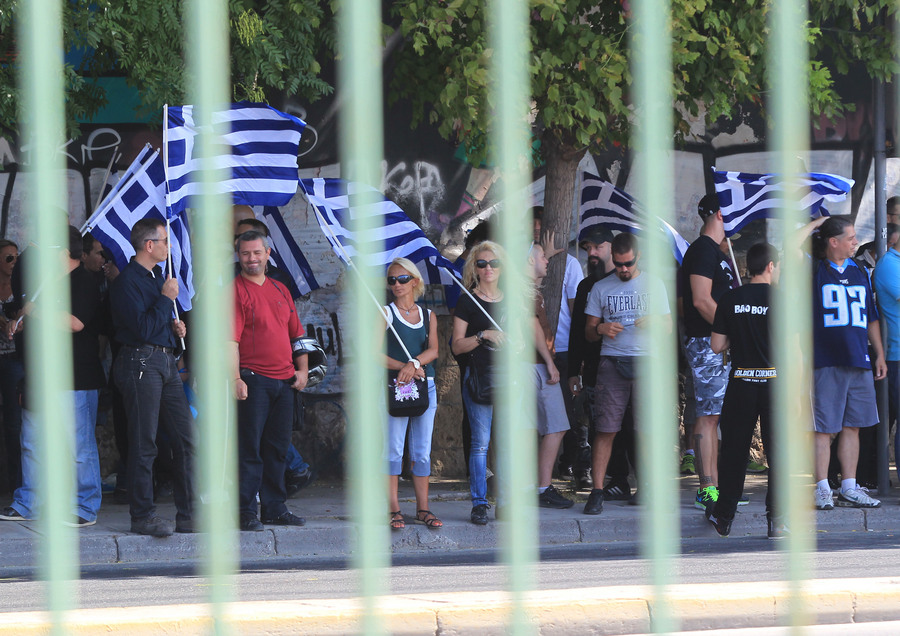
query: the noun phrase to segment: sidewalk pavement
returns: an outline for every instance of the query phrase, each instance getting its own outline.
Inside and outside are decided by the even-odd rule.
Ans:
[[[525,601],[530,620],[540,634],[629,634],[650,632],[655,590],[647,586],[635,585],[531,592]],[[351,554],[357,538],[347,511],[344,486],[319,482],[302,491],[288,506],[308,521],[303,528],[266,527],[264,532],[239,533],[242,560],[261,562],[281,558],[344,557]],[[507,634],[511,603],[507,593],[500,591],[394,595],[377,599],[387,631],[393,634]],[[680,584],[669,587],[667,599],[681,629],[696,630],[785,625],[790,592],[786,582],[766,582],[714,584]],[[432,486],[431,509],[445,522],[442,530],[431,530],[414,521],[415,503],[410,482],[401,482],[401,503],[408,527],[390,534],[394,554],[496,548],[501,521],[478,527],[469,523],[470,504],[466,482],[438,479]],[[360,599],[236,602],[225,608],[225,616],[237,634],[359,634],[364,604]],[[82,564],[186,563],[203,558],[198,535],[177,535],[160,539],[131,534],[127,506],[104,502],[97,525],[78,530]],[[900,578],[815,580],[804,582],[803,593],[811,623],[848,625],[900,620]],[[212,629],[207,605],[188,605],[73,610],[66,614],[66,627],[71,634],[115,633],[128,634],[206,634]],[[643,507],[608,501],[599,517],[581,514],[587,492],[581,492],[574,507],[567,510],[539,509],[541,546],[634,541],[639,536]],[[897,531],[900,527],[900,495],[894,490],[882,498],[882,508],[869,510],[845,508],[816,512],[817,532]],[[34,566],[40,538],[35,523],[0,521],[0,577]],[[731,536],[765,536],[765,475],[748,475],[746,491],[750,504],[739,508]],[[720,540],[693,504],[697,477],[679,478],[681,536]],[[0,612],[0,636],[49,633],[46,612]],[[172,503],[158,505],[160,514],[174,516]]]
[[[288,501],[289,509],[307,520],[305,527],[266,527],[263,532],[240,532],[241,557],[245,562],[284,557],[349,557],[356,543],[356,529],[347,509],[343,484],[318,482],[300,492],[297,497]],[[431,489],[431,509],[445,524],[435,531],[414,520],[416,507],[410,482],[401,481],[401,505],[407,528],[390,533],[393,553],[496,548],[499,544],[499,524],[490,511],[491,522],[486,526],[474,526],[468,521],[471,508],[467,483],[460,480],[436,480]],[[130,521],[127,505],[114,505],[110,497],[105,499],[96,525],[79,529],[81,564],[92,564],[181,562],[203,558],[200,536],[179,534],[160,539],[130,533]],[[623,501],[606,501],[601,515],[589,516],[581,513],[588,492],[575,494],[576,504],[568,510],[539,509],[540,546],[621,541],[635,541],[639,536],[644,506],[632,506]],[[817,532],[900,531],[900,492],[893,488],[883,499],[881,509],[838,508],[816,512]],[[0,576],[8,568],[22,569],[34,566],[40,539],[37,523],[0,521]],[[745,491],[751,502],[739,508],[730,536],[765,535],[765,475],[748,475]],[[697,477],[679,478],[681,537],[717,537],[701,511],[693,506]],[[174,505],[160,502],[158,513],[174,520]],[[558,488],[569,496],[568,482],[556,482]],[[388,526],[387,511],[383,516]],[[810,486],[810,506],[813,499]]]

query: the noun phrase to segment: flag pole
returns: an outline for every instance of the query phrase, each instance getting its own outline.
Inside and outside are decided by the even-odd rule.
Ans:
[[[730,237],[726,237],[728,247],[732,265],[733,265],[736,279],[739,287],[742,286],[741,278],[736,260],[733,249],[732,243]]]
[[[96,211],[100,204],[102,200],[103,195],[103,191],[108,181],[111,171],[113,164],[116,160],[119,145],[117,144],[114,149],[110,161],[106,170],[103,182],[98,193],[98,194],[94,209]]]
[[[166,208],[165,212],[167,237],[170,237],[170,224],[171,198],[169,185],[168,162],[168,104],[166,103],[163,108],[163,124],[162,128],[163,132],[163,162],[164,178],[166,185]],[[167,263],[168,275],[169,279],[173,277],[173,261],[171,249],[168,249]],[[180,321],[177,302],[173,302],[173,306],[176,321]],[[182,350],[186,350],[184,338],[179,338]],[[171,248],[171,239],[168,247]]]
[[[298,191],[302,193],[308,204],[313,210],[319,222],[320,227],[330,236],[332,245],[336,245],[343,255],[342,259],[361,276],[352,260],[337,237],[322,216],[317,206],[310,202],[304,187],[301,185]],[[471,292],[465,288],[464,284],[446,267],[441,267],[451,273],[452,280],[474,301],[476,306],[481,310],[491,323],[495,326],[498,331],[503,331],[500,327],[481,304],[477,302]],[[381,303],[377,301],[373,293],[366,287],[367,291],[381,311],[382,307]]]

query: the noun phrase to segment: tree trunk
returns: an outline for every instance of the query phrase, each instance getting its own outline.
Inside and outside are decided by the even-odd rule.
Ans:
[[[547,168],[541,236],[541,242],[548,254],[560,250],[550,260],[547,277],[543,281],[542,290],[551,331],[555,333],[557,327],[562,295],[562,285],[565,273],[569,234],[570,234],[577,168],[586,151],[560,142],[550,132],[542,138],[542,148]]]

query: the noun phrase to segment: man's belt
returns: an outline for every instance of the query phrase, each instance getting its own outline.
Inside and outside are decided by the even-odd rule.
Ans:
[[[174,347],[169,347],[151,344],[145,344],[136,346],[132,346],[132,348],[137,349],[145,349],[145,348],[156,351],[172,354],[174,355]]]

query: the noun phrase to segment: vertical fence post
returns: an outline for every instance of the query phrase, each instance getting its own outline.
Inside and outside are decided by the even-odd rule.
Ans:
[[[239,548],[236,536],[235,459],[236,442],[235,411],[230,406],[234,397],[228,345],[233,338],[232,268],[228,255],[232,250],[232,216],[227,195],[215,194],[215,183],[223,179],[221,168],[217,171],[208,159],[216,156],[224,130],[222,125],[213,125],[213,113],[229,109],[230,80],[227,2],[223,0],[191,0],[186,7],[189,102],[194,105],[194,115],[198,125],[198,154],[204,158],[200,175],[201,195],[195,204],[193,240],[197,278],[203,281],[203,290],[197,297],[196,318],[188,335],[189,346],[197,346],[197,355],[193,358],[198,385],[199,430],[195,431],[198,465],[195,504],[205,548],[204,570],[209,582],[209,598],[214,634],[232,633],[225,617],[228,602],[232,600],[231,576],[239,562]]]
[[[510,633],[521,634],[532,632],[525,609],[525,595],[534,587],[532,564],[537,555],[535,468],[537,453],[535,438],[535,403],[529,367],[533,364],[534,336],[531,319],[534,315],[534,304],[528,289],[526,236],[532,225],[525,189],[530,180],[531,157],[529,120],[530,88],[527,70],[529,61],[528,3],[521,0],[492,0],[489,5],[492,46],[496,52],[492,59],[493,89],[492,103],[496,105],[491,138],[496,160],[501,169],[503,209],[499,218],[501,242],[507,253],[500,280],[506,321],[507,340],[498,357],[501,377],[505,378],[495,406],[494,423],[499,426],[497,438],[498,472],[502,479],[497,503],[504,508],[500,534],[507,571],[508,588],[512,597]]]
[[[61,329],[60,312],[70,312],[70,290],[61,256],[66,256],[68,247],[66,182],[63,155],[57,150],[63,145],[65,130],[64,124],[62,3],[57,0],[32,0],[19,4],[19,37],[23,61],[19,83],[23,90],[20,114],[23,145],[31,148],[26,182],[32,220],[29,231],[36,246],[29,247],[25,275],[26,300],[34,300],[35,306],[26,319],[27,358],[26,365],[28,391],[24,426],[37,426],[36,460],[41,464],[37,488],[41,504],[38,511],[44,541],[40,551],[41,575],[46,581],[52,633],[64,633],[65,611],[74,605],[71,583],[78,575],[79,562],[76,532],[62,524],[72,513],[74,465],[72,458],[74,441],[71,337]]]
[[[650,564],[653,595],[651,618],[653,632],[660,633],[675,631],[676,622],[666,596],[668,586],[671,582],[671,563],[680,537],[678,509],[678,488],[673,473],[675,463],[676,429],[671,425],[677,402],[675,379],[677,375],[675,343],[677,336],[673,308],[672,332],[660,321],[648,321],[647,336],[653,344],[654,355],[645,359],[639,375],[637,407],[640,492],[645,507],[642,528],[642,549]],[[635,172],[639,183],[638,198],[645,201],[648,211],[647,230],[642,237],[642,263],[647,273],[664,281],[670,299],[674,299],[674,272],[671,248],[656,230],[655,216],[669,222],[672,215],[672,193],[674,189],[671,161],[673,122],[671,35],[667,25],[671,9],[668,1],[640,0],[634,3],[636,31],[631,42],[636,92],[635,146],[636,150]],[[657,314],[653,307],[661,299],[651,298],[650,314]]]
[[[801,396],[811,395],[811,319],[810,266],[798,249],[789,249],[791,235],[798,224],[805,223],[799,204],[800,192],[786,187],[778,221],[785,248],[781,270],[781,280],[773,295],[774,331],[773,346],[778,377],[775,387],[775,462],[780,470],[777,505],[784,515],[791,533],[787,541],[786,570],[789,593],[790,624],[795,627],[806,624],[806,612],[802,597],[802,585],[808,573],[807,552],[814,547],[814,521],[809,489],[811,466],[810,433],[811,415]],[[769,108],[774,115],[775,127],[770,147],[775,153],[776,172],[788,180],[803,170],[798,157],[808,149],[809,112],[807,95],[808,79],[806,73],[808,54],[804,28],[807,18],[806,3],[802,0],[781,0],[773,3],[769,65],[772,93]]]
[[[382,460],[383,436],[386,416],[383,393],[385,372],[379,364],[381,351],[376,351],[371,345],[380,318],[365,286],[377,293],[384,288],[384,276],[365,265],[373,246],[368,237],[373,227],[373,218],[358,214],[353,221],[353,230],[359,238],[357,262],[360,276],[351,276],[351,331],[354,343],[353,360],[345,380],[350,403],[347,437],[349,451],[347,469],[348,496],[357,531],[354,565],[358,568],[363,608],[360,632],[367,635],[384,633],[383,620],[378,611],[378,596],[384,593],[384,568],[389,563],[386,548],[389,544],[386,488],[387,482]],[[340,155],[344,179],[379,188],[381,181],[380,169],[383,151],[381,4],[372,0],[343,0],[339,15],[339,44],[342,57],[338,68],[339,92],[344,100],[341,123]],[[369,200],[356,199],[350,205],[362,211],[368,203],[375,203],[374,193],[370,193]]]

